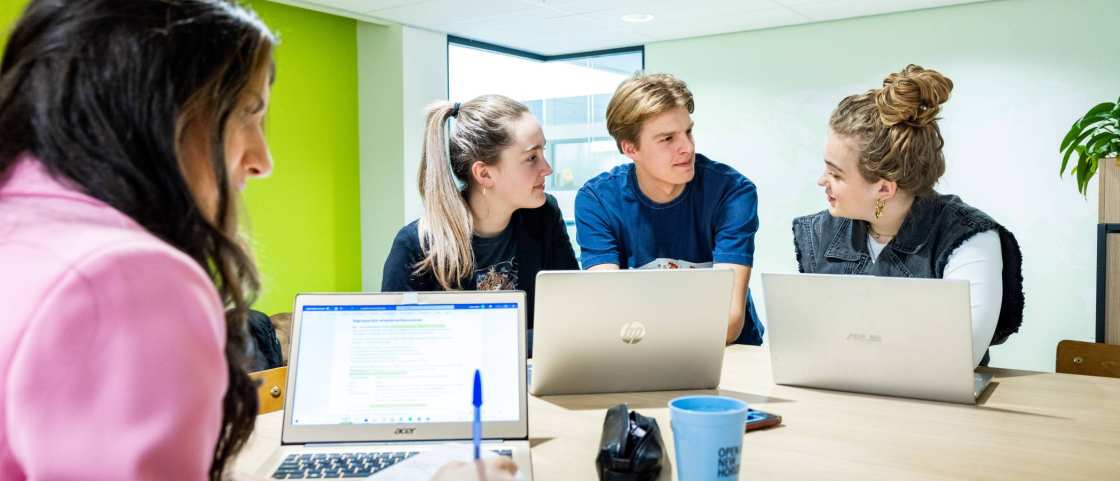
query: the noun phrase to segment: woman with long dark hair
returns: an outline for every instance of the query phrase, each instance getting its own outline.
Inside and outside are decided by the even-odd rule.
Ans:
[[[248,178],[266,176],[273,167],[262,129],[273,72],[273,34],[252,13],[229,2],[214,0],[32,0],[11,34],[0,70],[0,348],[0,479],[220,479],[252,430],[257,407],[255,390],[244,370],[246,312],[259,287],[253,261],[238,233],[239,192]]]

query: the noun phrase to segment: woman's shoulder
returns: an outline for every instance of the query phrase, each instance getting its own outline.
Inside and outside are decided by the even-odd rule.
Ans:
[[[103,213],[90,216],[76,211],[71,218],[47,218],[35,223],[9,224],[10,229],[0,234],[0,264],[8,267],[6,276],[0,277],[0,288],[10,293],[23,291],[22,299],[36,299],[48,294],[56,284],[69,277],[81,279],[93,290],[112,289],[114,282],[149,283],[171,278],[185,286],[203,287],[217,297],[212,280],[192,258],[133,223],[110,218]]]
[[[89,246],[79,251],[64,264],[59,266],[59,282],[68,277],[78,278],[86,285],[94,296],[115,295],[105,292],[115,290],[148,289],[152,286],[165,286],[168,290],[162,300],[170,309],[179,304],[191,304],[186,307],[191,311],[199,310],[196,304],[210,305],[208,310],[221,314],[223,309],[212,280],[197,262],[186,254],[145,231],[118,230],[110,232],[88,232],[89,237],[96,239]]]
[[[213,445],[219,428],[221,399],[228,380],[223,354],[226,338],[224,307],[210,278],[192,258],[145,232],[115,229],[73,229],[73,235],[83,235],[89,243],[59,259],[30,261],[23,266],[34,277],[22,291],[28,296],[15,299],[15,326],[10,330],[20,337],[7,353],[0,345],[0,355],[14,360],[2,376],[9,385],[18,385],[7,407],[20,416],[9,417],[10,425],[32,426],[39,412],[78,413],[76,399],[56,387],[74,385],[76,379],[92,386],[116,386],[93,400],[82,400],[82,405],[99,416],[61,415],[68,422],[77,422],[82,432],[111,431],[120,444],[151,455],[133,456],[123,452],[116,463],[140,463],[137,459],[149,461],[167,453],[150,451],[155,441],[175,439],[192,446]],[[160,406],[162,414],[155,419],[138,420],[121,406]],[[51,433],[49,426],[41,435],[21,440],[23,448],[49,448]],[[182,426],[201,420],[203,428],[182,432]],[[196,459],[188,454],[170,461],[177,462]]]
[[[847,219],[839,218],[832,216],[829,211],[827,209],[814,213],[794,218],[792,223],[795,235],[806,233],[812,233],[818,236],[828,229],[837,227]]]
[[[419,218],[407,224],[400,228],[395,236],[393,244],[395,248],[406,248],[410,250],[419,249],[420,245],[419,234]]]
[[[29,259],[11,259],[22,252],[8,247],[0,248],[0,264],[15,260],[17,268],[0,282],[0,288],[12,293],[14,301],[5,307],[28,339],[56,339],[54,343],[22,343],[25,349],[65,349],[66,343],[97,343],[105,340],[90,338],[95,333],[111,333],[116,340],[114,346],[161,345],[171,342],[188,342],[202,350],[220,355],[226,334],[224,307],[211,278],[192,258],[144,231],[99,227],[84,229],[75,227],[71,234],[87,240],[79,247],[60,255],[60,244],[39,244],[36,250],[24,249],[22,253]],[[150,329],[154,325],[164,326],[159,329]]]
[[[995,228],[997,224],[995,220],[988,214],[980,209],[969,204],[964,201],[957,195],[938,195],[935,200],[942,205],[943,212],[954,214],[951,216],[942,216],[943,219],[954,222],[980,227],[984,230]]]

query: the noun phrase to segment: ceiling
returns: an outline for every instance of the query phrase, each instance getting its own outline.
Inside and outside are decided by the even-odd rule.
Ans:
[[[977,2],[984,0],[618,0],[275,0],[284,3],[374,22],[392,22],[445,33],[544,55],[554,55],[638,45],[658,41],[768,28]],[[631,14],[650,14],[654,19],[643,23],[625,23],[620,17]]]

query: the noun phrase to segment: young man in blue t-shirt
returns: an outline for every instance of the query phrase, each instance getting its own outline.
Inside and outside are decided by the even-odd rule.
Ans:
[[[588,181],[578,192],[575,203],[578,242],[580,246],[582,268],[592,270],[611,270],[623,268],[680,268],[703,267],[728,268],[735,272],[731,312],[727,332],[726,343],[762,344],[763,327],[757,318],[748,288],[754,251],[754,236],[758,228],[756,191],[753,183],[733,168],[696,154],[692,133],[693,96],[684,83],[668,74],[635,75],[618,87],[607,108],[607,127],[621,152],[634,162],[619,166]],[[688,286],[681,286],[682,295],[687,295]]]

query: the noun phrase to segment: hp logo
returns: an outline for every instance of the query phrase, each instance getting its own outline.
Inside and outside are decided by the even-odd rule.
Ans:
[[[642,340],[646,333],[646,328],[642,323],[636,321],[623,324],[620,330],[620,337],[622,341],[627,344],[637,344]]]

